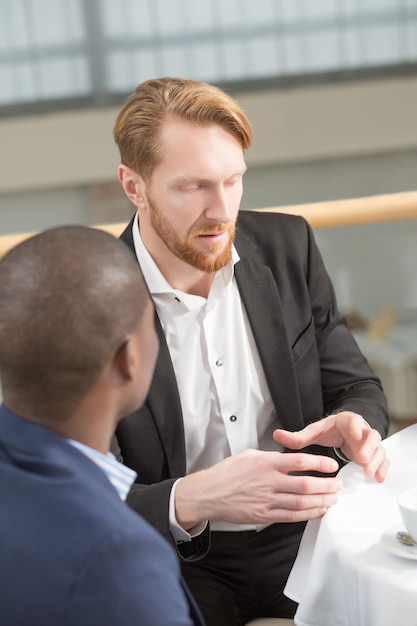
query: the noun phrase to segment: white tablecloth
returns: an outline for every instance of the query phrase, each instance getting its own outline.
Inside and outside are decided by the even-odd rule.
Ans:
[[[331,508],[322,519],[309,522],[304,533],[299,552],[285,589],[285,594],[299,603],[295,619],[296,626],[417,626],[417,561],[393,555],[381,541],[382,534],[391,528],[393,538],[396,525],[402,526],[397,501],[400,492],[412,486],[417,486],[417,423],[389,437],[384,442],[391,465],[387,480],[381,484],[365,476],[361,467],[351,462],[342,469],[339,475],[344,483],[338,503]]]

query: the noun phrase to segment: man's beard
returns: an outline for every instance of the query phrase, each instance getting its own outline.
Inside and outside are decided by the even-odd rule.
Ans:
[[[181,241],[178,235],[170,223],[162,214],[159,208],[153,200],[148,196],[148,206],[151,224],[155,232],[167,247],[177,258],[202,271],[209,272],[213,272],[217,271],[228,264],[232,258],[232,246],[235,235],[235,224],[231,223],[223,224],[215,224],[209,223],[191,231],[185,241]],[[224,246],[223,249],[217,257],[208,256],[204,251],[196,249],[193,244],[196,237],[202,234],[216,233],[229,231],[229,241],[225,246],[223,242],[218,244],[214,243],[209,246],[210,253],[214,254]]]

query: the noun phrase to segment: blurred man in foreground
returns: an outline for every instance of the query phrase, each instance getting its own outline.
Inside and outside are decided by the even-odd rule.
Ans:
[[[201,623],[198,611],[181,580],[177,560],[169,544],[150,526],[122,502],[136,475],[108,454],[111,437],[121,417],[140,406],[147,394],[158,352],[158,342],[154,326],[153,307],[139,269],[125,245],[103,232],[82,227],[66,227],[49,230],[28,239],[9,252],[0,262],[0,373],[5,403],[0,407],[0,625],[5,626],[79,626],[104,625],[189,626]]]

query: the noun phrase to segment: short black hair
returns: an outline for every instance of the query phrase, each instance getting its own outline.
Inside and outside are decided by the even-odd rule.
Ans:
[[[8,252],[0,262],[0,375],[5,397],[19,398],[19,405],[33,403],[39,409],[55,410],[65,418],[75,407],[93,384],[110,355],[138,325],[149,297],[138,263],[127,245],[104,231],[83,226],[64,226],[46,230],[24,241]]]

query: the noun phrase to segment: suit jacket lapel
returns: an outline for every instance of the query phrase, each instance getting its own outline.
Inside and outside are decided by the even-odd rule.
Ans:
[[[184,429],[182,417],[182,412],[176,380],[166,340],[159,318],[155,311],[155,324],[160,343],[160,349],[153,379],[146,403],[149,407],[158,429],[162,444],[165,451],[171,477],[183,476],[186,470]]]
[[[248,317],[259,353],[273,402],[276,408],[279,420],[284,428],[295,430],[304,427],[291,348],[285,326],[282,305],[277,285],[270,269],[247,255],[248,246],[246,241],[240,248],[238,241],[242,241],[241,235],[237,240],[236,245],[241,259],[235,266],[235,274],[239,289]],[[250,242],[249,249],[253,253],[256,248]]]
[[[158,316],[155,310],[155,325],[160,344],[159,354],[151,386],[146,403],[158,429],[159,434],[166,457],[171,477],[183,476],[186,470],[185,447],[184,431],[181,406],[175,375],[164,333]],[[136,216],[134,216],[120,237],[131,249],[134,254],[134,245],[132,231],[132,225]]]

